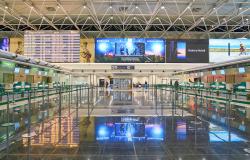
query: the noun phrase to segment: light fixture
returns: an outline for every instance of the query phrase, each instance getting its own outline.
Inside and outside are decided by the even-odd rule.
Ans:
[[[159,20],[159,17],[156,17],[157,20]]]
[[[8,6],[6,4],[5,9],[8,9]]]
[[[66,16],[65,19],[68,19],[68,16]]]
[[[190,6],[188,6],[187,9],[190,9]]]
[[[204,20],[204,17],[201,17],[201,20]]]
[[[110,19],[113,19],[113,16],[111,16]]]
[[[90,19],[91,17],[89,15],[87,19]]]
[[[161,9],[165,9],[165,6],[161,6]]]
[[[111,10],[112,6],[111,4],[109,8],[110,8]]]
[[[181,20],[181,17],[179,17],[178,20]]]
[[[133,19],[136,19],[136,17],[133,17]]]
[[[84,5],[83,7],[85,10],[86,6],[86,5]]]
[[[60,7],[58,4],[57,6],[58,10]]]
[[[138,6],[136,4],[135,8],[138,9]]]
[[[240,10],[242,10],[241,6],[239,9]]]
[[[249,19],[246,19],[247,22]]]
[[[213,8],[213,10],[216,10],[216,8]]]

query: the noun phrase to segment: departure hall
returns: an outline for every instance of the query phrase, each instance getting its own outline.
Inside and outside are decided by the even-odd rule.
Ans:
[[[250,0],[0,0],[0,160],[250,160]]]

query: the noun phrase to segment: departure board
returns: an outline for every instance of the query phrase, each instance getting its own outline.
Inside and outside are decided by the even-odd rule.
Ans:
[[[24,38],[24,55],[29,57],[31,58],[43,60],[48,62],[61,63],[77,63],[79,62],[80,46],[80,33],[77,31],[25,31]]]

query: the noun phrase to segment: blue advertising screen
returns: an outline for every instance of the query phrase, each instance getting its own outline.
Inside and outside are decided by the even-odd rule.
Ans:
[[[0,38],[0,50],[9,51],[9,39],[7,38]]]
[[[232,60],[243,57],[249,57],[250,55],[250,40],[248,39],[209,39],[209,58],[210,62],[220,62],[225,61]]]
[[[164,63],[165,61],[165,41],[164,39],[154,38],[97,38],[95,42],[95,61],[101,63]]]

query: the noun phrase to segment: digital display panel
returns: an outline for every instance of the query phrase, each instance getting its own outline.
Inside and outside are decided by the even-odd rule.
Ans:
[[[250,40],[248,39],[209,39],[209,58],[210,62],[219,62],[232,60],[243,57],[249,57],[250,55]]]
[[[216,71],[211,71],[212,76],[213,75],[216,75]]]
[[[15,67],[17,68],[14,69],[14,73],[17,74],[20,72],[20,68]]]
[[[30,69],[25,69],[25,73],[26,75],[30,73]]]
[[[220,73],[223,75],[225,75],[225,70],[220,70]]]
[[[115,63],[164,63],[165,61],[165,41],[164,39],[150,38],[97,38],[95,42],[95,52],[96,62],[103,63],[110,63],[108,62]]]
[[[97,117],[95,120],[95,124],[96,140],[99,141],[105,140],[114,141],[141,141],[150,140],[163,141],[164,139],[164,131],[162,123],[157,117]]]
[[[6,36],[6,38],[0,38],[0,50],[9,51],[9,40]]]
[[[38,71],[38,74],[39,76],[42,75],[42,71]]]
[[[244,67],[240,67],[239,69],[239,73],[245,73],[245,68]]]
[[[167,40],[166,48],[166,62],[169,63],[208,63],[209,61],[208,40],[206,39],[194,39],[192,40]]]

